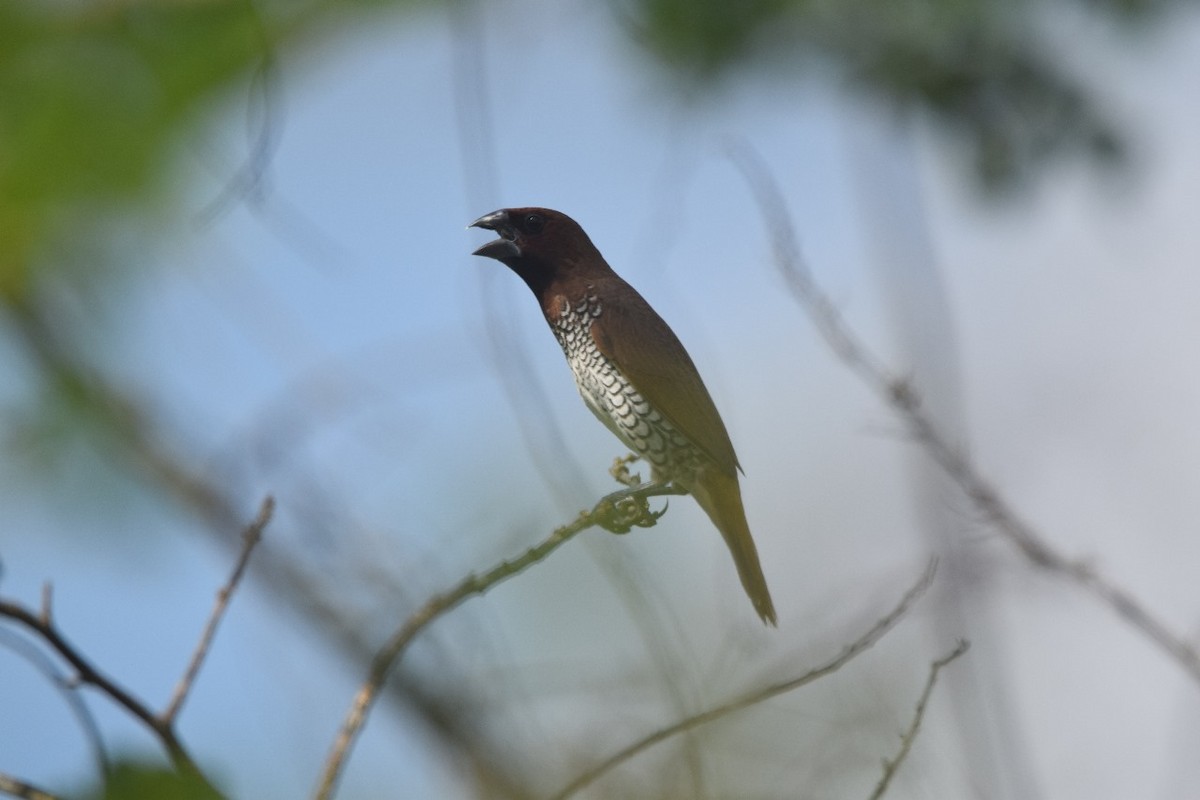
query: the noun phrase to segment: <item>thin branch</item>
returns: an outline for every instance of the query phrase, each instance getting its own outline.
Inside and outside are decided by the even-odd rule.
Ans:
[[[210,224],[239,201],[256,210],[260,210],[266,193],[267,175],[282,137],[282,103],[278,62],[271,43],[263,28],[261,14],[252,6],[255,33],[263,50],[262,60],[251,70],[247,91],[247,119],[249,152],[244,161],[233,173],[223,188],[196,215],[199,222],[204,225]]]
[[[845,321],[837,308],[817,285],[801,255],[781,191],[759,156],[745,142],[736,142],[729,147],[729,157],[743,175],[761,211],[771,239],[776,265],[797,302],[804,308],[836,356],[894,410],[905,423],[912,437],[955,483],[983,517],[1036,566],[1062,576],[1096,597],[1121,619],[1158,646],[1195,681],[1200,684],[1200,652],[1149,611],[1142,601],[1106,578],[1085,562],[1071,559],[1057,550],[1007,503],[959,448],[952,444],[925,411],[918,393],[909,380],[892,371],[867,347]]]
[[[51,622],[53,614],[52,608],[53,606],[53,585],[48,581],[43,583],[41,591],[41,601],[39,619],[49,626]]]
[[[13,620],[29,629],[69,664],[76,672],[74,683],[93,686],[138,719],[157,736],[176,769],[201,783],[215,797],[221,796],[190,755],[175,731],[175,720],[204,660],[233,592],[242,579],[250,556],[273,512],[274,502],[269,496],[264,501],[256,518],[245,530],[242,552],[229,579],[219,592],[216,603],[190,661],[166,709],[160,714],[156,714],[130,691],[105,674],[69,642],[55,624],[52,607],[52,586],[48,583],[43,586],[40,609],[36,612],[12,601],[0,599],[0,616]]]
[[[110,762],[103,738],[94,716],[79,692],[77,682],[62,673],[50,656],[24,635],[5,629],[0,629],[0,643],[27,661],[45,677],[60,693],[78,722],[91,749],[101,777],[110,773]]]
[[[170,726],[164,726],[150,708],[129,691],[98,669],[69,642],[58,629],[46,605],[39,614],[13,601],[0,599],[0,617],[5,617],[23,625],[44,641],[64,659],[76,671],[78,683],[93,686],[141,721],[156,734],[173,762],[177,768],[199,774],[198,768],[186,749]]]
[[[242,494],[229,475],[200,472],[169,444],[181,433],[160,430],[143,399],[128,394],[82,360],[77,347],[53,323],[53,312],[21,303],[0,304],[0,313],[22,338],[27,354],[49,383],[61,383],[69,395],[77,398],[93,412],[88,415],[106,435],[105,451],[111,460],[148,485],[164,492],[179,508],[195,515],[213,541],[225,548],[244,525]],[[369,660],[376,648],[351,623],[345,600],[336,587],[314,574],[294,552],[281,549],[258,555],[258,580],[293,614],[295,621],[330,642],[335,650],[357,664]],[[478,743],[488,737],[461,715],[455,704],[428,691],[419,681],[389,682],[385,697],[397,707],[415,713],[453,757],[461,757],[489,781],[489,785],[498,797],[529,797],[528,776],[507,761],[488,755]]]
[[[911,607],[930,587],[936,571],[936,560],[931,560],[920,578],[904,595],[895,607],[858,638],[844,647],[838,655],[821,665],[791,679],[752,691],[721,705],[684,719],[654,732],[631,744],[581,774],[553,796],[553,800],[565,800],[588,786],[607,772],[664,740],[806,685],[835,672],[875,644],[903,618]]]
[[[686,494],[684,490],[670,484],[652,483],[620,490],[604,497],[589,511],[582,511],[576,520],[555,530],[545,539],[514,559],[503,561],[481,575],[470,574],[449,590],[433,596],[407,618],[374,656],[368,675],[356,694],[332,746],[321,774],[314,796],[317,800],[329,800],[333,795],[347,759],[386,680],[412,640],[432,622],[470,597],[481,594],[546,558],[556,549],[584,530],[598,526],[617,532],[628,531],[632,525],[649,526],[664,512],[649,512],[646,500],[652,497]]]
[[[57,796],[43,790],[33,785],[0,772],[0,793],[25,800],[60,800]]]
[[[186,669],[175,688],[168,706],[160,716],[160,722],[166,726],[172,726],[180,711],[203,664],[228,605],[244,574],[252,552],[262,537],[263,532],[273,516],[275,504],[272,496],[266,496],[263,501],[256,517],[243,531],[243,544],[237,561],[228,579],[218,592],[213,608]]]
[[[883,773],[878,783],[870,796],[870,800],[880,800],[886,792],[893,777],[909,754],[917,736],[925,714],[926,708],[935,686],[940,670],[967,652],[970,645],[966,640],[960,640],[955,648],[948,654],[931,665],[926,683],[918,701],[911,723],[901,738],[901,746],[895,757],[889,761],[885,759]]]

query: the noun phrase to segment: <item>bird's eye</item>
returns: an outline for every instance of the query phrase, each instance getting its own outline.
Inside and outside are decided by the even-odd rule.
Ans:
[[[545,220],[542,215],[535,213],[527,214],[524,220],[526,229],[532,233],[539,233],[543,227]]]

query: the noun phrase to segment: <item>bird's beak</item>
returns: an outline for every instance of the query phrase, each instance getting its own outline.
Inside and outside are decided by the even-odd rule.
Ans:
[[[520,247],[515,243],[516,233],[515,227],[511,223],[508,211],[502,209],[483,216],[471,223],[469,227],[476,227],[496,231],[501,238],[489,242],[475,250],[472,254],[501,260],[520,257],[521,253]]]

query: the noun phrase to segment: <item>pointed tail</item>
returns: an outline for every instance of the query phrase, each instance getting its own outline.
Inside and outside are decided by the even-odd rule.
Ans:
[[[764,624],[777,625],[776,613],[746,519],[737,478],[714,468],[702,469],[699,478],[688,489],[721,533],[731,553],[743,586]]]

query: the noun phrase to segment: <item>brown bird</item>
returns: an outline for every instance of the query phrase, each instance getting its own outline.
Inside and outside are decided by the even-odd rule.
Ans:
[[[654,482],[672,482],[690,492],[720,531],[734,559],[743,586],[763,622],[776,625],[776,614],[743,509],[738,476],[740,467],[725,426],[693,362],[669,326],[634,289],[614,272],[579,224],[561,212],[533,207],[502,209],[479,218],[470,225],[495,231],[501,236],[477,249],[473,254],[500,260],[521,277],[537,297],[546,319],[565,354],[582,397],[591,411],[625,444],[650,464]]]

